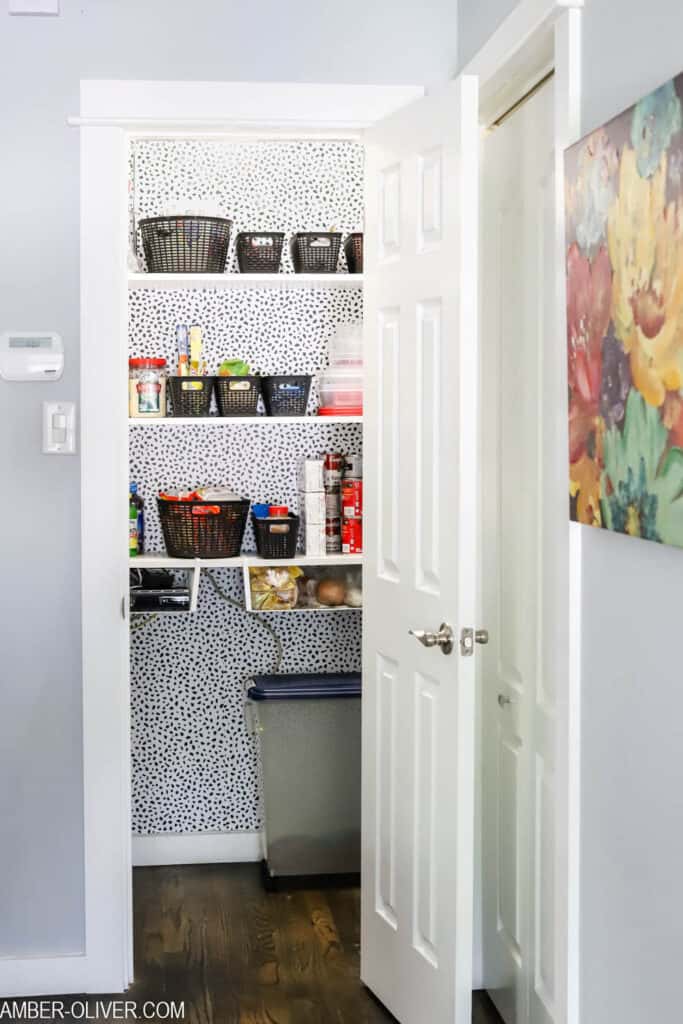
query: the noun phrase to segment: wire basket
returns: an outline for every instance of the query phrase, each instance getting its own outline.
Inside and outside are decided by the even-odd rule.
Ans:
[[[272,375],[262,377],[261,381],[263,397],[267,415],[272,416],[306,416],[308,401],[312,379],[311,375]]]
[[[190,216],[156,217],[142,219],[139,223],[143,248],[149,272],[154,273],[225,273],[232,222],[226,218]]]
[[[214,383],[219,414],[223,417],[236,416],[256,416],[260,391],[260,378],[252,375],[238,376],[216,377]]]
[[[299,527],[299,517],[290,513],[287,517],[259,518],[252,514],[252,520],[256,544],[257,552],[261,558],[268,559],[293,558],[296,552]]]
[[[157,502],[162,530],[167,551],[172,558],[230,558],[239,556],[245,530],[250,504],[248,498],[229,501],[171,501],[158,498]]]
[[[284,233],[278,232],[242,232],[237,235],[236,248],[238,266],[241,273],[278,273],[280,265],[284,237]]]
[[[211,399],[215,378],[211,376],[172,376],[167,379],[171,400],[171,417],[207,417],[210,412]]]
[[[300,232],[294,234],[291,241],[291,254],[295,273],[335,273],[337,270],[342,234],[334,232]]]
[[[363,232],[356,232],[349,235],[344,243],[344,247],[349,273],[354,274],[358,274],[363,273]]]

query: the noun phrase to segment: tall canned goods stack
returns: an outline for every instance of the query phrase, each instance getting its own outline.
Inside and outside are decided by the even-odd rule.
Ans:
[[[344,457],[341,486],[341,549],[343,554],[362,554],[362,525],[363,501],[362,456],[351,454]]]
[[[341,526],[341,487],[344,463],[344,456],[339,453],[326,453],[324,460],[323,475],[325,499],[325,525],[326,553],[331,554],[341,553],[342,549]]]

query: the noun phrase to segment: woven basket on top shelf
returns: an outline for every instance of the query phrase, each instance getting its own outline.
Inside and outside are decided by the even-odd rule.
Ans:
[[[237,235],[236,249],[238,268],[241,273],[279,273],[284,236],[283,232],[241,232]]]
[[[149,273],[225,273],[232,222],[226,218],[193,216],[159,217],[141,219],[139,225]]]
[[[337,273],[342,234],[335,232],[298,232],[293,235],[291,242],[291,254],[295,273]]]

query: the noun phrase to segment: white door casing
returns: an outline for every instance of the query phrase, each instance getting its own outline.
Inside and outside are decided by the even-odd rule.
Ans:
[[[479,665],[483,713],[483,912],[484,980],[506,1024],[550,1024],[556,1020],[554,907],[555,701],[553,672],[544,659],[545,599],[543,545],[546,394],[550,388],[544,350],[554,338],[555,295],[554,288],[555,202],[554,89],[552,80],[485,138],[483,146],[481,250],[482,608],[492,639]]]
[[[473,869],[474,657],[462,657],[457,644],[461,627],[473,627],[476,597],[477,277],[478,102],[476,78],[464,75],[437,94],[418,101],[375,126],[366,135],[365,345],[366,375],[365,409],[366,521],[364,584],[363,813],[362,979],[403,1024],[470,1024],[471,1010]],[[437,630],[444,621],[455,630],[453,654],[419,644],[408,629]]]

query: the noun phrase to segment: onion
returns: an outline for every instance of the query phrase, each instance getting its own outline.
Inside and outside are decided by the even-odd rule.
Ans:
[[[346,592],[345,584],[341,580],[333,579],[323,579],[318,583],[317,594],[317,599],[320,604],[331,607],[339,606],[344,604]]]

